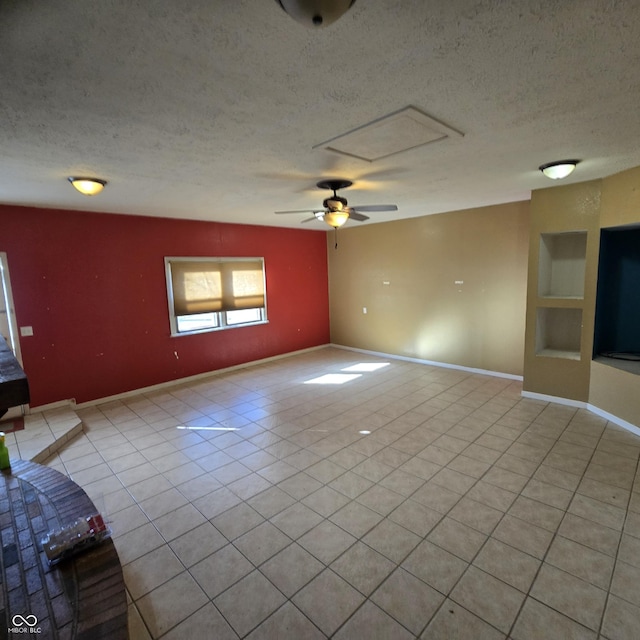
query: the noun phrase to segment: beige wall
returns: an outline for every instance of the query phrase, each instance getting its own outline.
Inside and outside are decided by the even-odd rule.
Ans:
[[[589,403],[594,406],[618,417],[640,428],[640,375],[595,362],[591,362],[590,373]],[[603,179],[600,224],[602,228],[632,224],[636,225],[640,224],[640,166]]]
[[[634,425],[640,426],[639,376],[592,360],[592,356],[600,232],[602,228],[640,223],[640,166],[615,175],[592,181],[550,188],[532,192],[531,213],[526,342],[523,389],[527,391],[586,402]],[[558,233],[585,229],[588,236],[587,242],[584,297],[576,300],[544,300],[538,294],[537,282],[540,233]],[[579,360],[543,357],[535,353],[536,312],[540,306],[565,306],[582,310],[582,325]]]
[[[640,395],[638,391],[640,383],[640,379],[638,375],[597,362],[591,361],[591,372],[589,402],[592,406],[607,412],[635,426],[640,428]]]
[[[328,233],[331,341],[340,345],[498,372],[521,375],[523,370],[529,202],[512,203],[358,227],[356,222],[337,232],[338,248],[334,250],[335,234]]]
[[[531,204],[529,263],[524,373],[523,390],[587,403],[589,392],[590,365],[593,341],[598,254],[599,248],[599,220],[601,204],[601,180],[558,186],[532,192]],[[584,297],[580,299],[551,299],[540,296],[538,286],[540,233],[561,233],[570,231],[587,231],[587,238]],[[582,314],[582,328],[580,338],[580,359],[576,360],[536,355],[535,340],[538,309],[545,308],[571,308],[580,310]]]

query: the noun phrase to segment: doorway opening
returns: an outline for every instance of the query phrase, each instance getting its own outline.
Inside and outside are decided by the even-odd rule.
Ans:
[[[18,329],[14,306],[9,274],[9,270],[6,253],[0,251],[0,333],[11,349],[15,357],[22,367],[22,360],[18,335]],[[25,413],[26,406],[22,405],[17,407],[10,408],[2,417],[2,422],[0,422],[0,431],[4,430],[8,432],[11,428],[11,422],[17,422]]]

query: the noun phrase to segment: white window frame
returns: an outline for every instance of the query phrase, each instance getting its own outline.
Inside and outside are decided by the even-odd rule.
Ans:
[[[167,289],[168,310],[169,314],[171,337],[176,337],[259,325],[268,323],[265,261],[263,257],[193,257],[171,256],[164,258],[165,266],[165,277]],[[254,261],[262,263],[264,295],[264,306],[255,308],[260,310],[260,319],[246,322],[227,323],[227,313],[232,313],[233,311],[222,310],[209,313],[217,317],[217,326],[210,326],[187,331],[178,329],[178,318],[190,316],[176,316],[175,312],[171,270],[171,262],[209,262],[217,264],[222,263],[242,262]]]

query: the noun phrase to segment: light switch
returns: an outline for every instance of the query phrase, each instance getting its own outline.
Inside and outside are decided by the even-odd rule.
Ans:
[[[31,326],[22,326],[24,327],[20,327],[20,335],[24,337],[29,336],[33,336],[33,327]]]

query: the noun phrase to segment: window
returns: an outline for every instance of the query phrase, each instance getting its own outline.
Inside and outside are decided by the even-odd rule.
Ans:
[[[263,258],[194,258],[166,257],[165,262],[171,334],[176,335],[224,329],[267,322],[266,309],[264,263]]]

